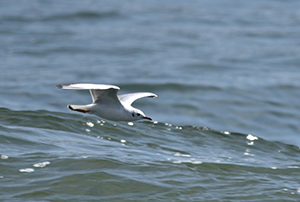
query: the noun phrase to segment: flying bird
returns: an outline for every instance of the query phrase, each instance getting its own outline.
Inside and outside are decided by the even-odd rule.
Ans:
[[[148,92],[128,93],[130,94],[117,95],[120,88],[114,85],[97,84],[81,83],[74,84],[67,84],[57,85],[57,88],[65,89],[82,90],[89,90],[92,97],[93,103],[86,105],[69,105],[67,106],[70,110],[85,113],[94,114],[98,116],[109,120],[118,121],[134,121],[143,119],[152,120],[151,118],[147,116],[139,109],[135,108],[131,106],[133,102],[139,99],[144,97],[157,98],[157,95],[153,93]]]

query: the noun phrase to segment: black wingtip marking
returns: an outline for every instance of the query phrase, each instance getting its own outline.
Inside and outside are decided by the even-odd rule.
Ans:
[[[152,95],[147,97],[151,98],[158,98],[158,96],[156,95]]]
[[[71,85],[75,83],[70,83],[68,84],[60,84],[55,86],[58,88],[63,89],[63,88]]]
[[[70,105],[66,106],[71,110],[74,110],[74,108]]]

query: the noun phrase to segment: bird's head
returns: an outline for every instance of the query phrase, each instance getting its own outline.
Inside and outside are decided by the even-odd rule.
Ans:
[[[137,109],[133,109],[131,112],[131,115],[134,120],[139,120],[143,119],[152,120],[152,119],[144,114],[141,110]]]

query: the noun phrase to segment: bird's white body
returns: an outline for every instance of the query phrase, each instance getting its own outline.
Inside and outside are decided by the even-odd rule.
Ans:
[[[104,105],[90,104],[92,105],[88,105],[90,108],[90,113],[93,114],[97,115],[97,116],[105,118],[109,120],[118,121],[133,121],[132,116],[132,114],[128,114],[128,113],[130,110],[131,109],[127,109],[123,106],[117,106],[115,107]]]
[[[118,96],[117,94],[120,89],[118,86],[98,84],[87,84],[81,83],[83,84],[75,84],[57,85],[58,88],[66,89],[70,89],[81,90],[86,89],[90,90],[91,95],[94,103],[87,105],[67,105],[70,110],[93,114],[106,119],[116,121],[133,121],[143,119],[153,120],[145,115],[142,111],[131,106],[132,103],[136,100],[145,97],[157,97],[157,95],[149,92],[133,93],[121,95]]]

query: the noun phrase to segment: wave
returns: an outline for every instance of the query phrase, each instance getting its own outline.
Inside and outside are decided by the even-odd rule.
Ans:
[[[227,131],[217,131],[206,127],[188,126],[177,126],[169,123],[149,122],[145,122],[127,123],[98,120],[97,117],[77,115],[58,112],[52,112],[44,110],[30,111],[15,111],[3,108],[0,108],[0,129],[2,132],[1,138],[5,138],[7,141],[16,145],[31,144],[49,144],[49,138],[52,139],[53,147],[57,146],[55,142],[66,142],[72,140],[74,145],[57,144],[61,147],[65,146],[71,150],[81,150],[89,153],[99,146],[111,149],[116,146],[115,153],[119,152],[123,152],[123,146],[135,150],[136,155],[140,155],[137,161],[148,161],[148,155],[159,162],[184,163],[192,164],[203,163],[216,163],[265,167],[272,167],[272,166],[284,168],[295,165],[300,162],[295,161],[294,156],[300,154],[300,149],[296,146],[274,141],[269,141],[259,137],[249,134],[238,133]],[[42,138],[46,138],[44,142]],[[81,141],[85,143],[80,144]]]
[[[206,127],[190,126],[186,125],[180,126],[168,123],[148,122],[123,123],[100,120],[95,117],[42,110],[30,111],[17,111],[4,108],[0,108],[0,143],[1,181],[6,185],[1,187],[3,199],[20,198],[30,198],[48,200],[79,198],[89,200],[120,200],[130,197],[137,199],[145,199],[142,195],[150,200],[169,199],[170,194],[178,193],[180,197],[186,197],[185,190],[194,198],[201,192],[201,197],[213,199],[205,190],[209,190],[214,187],[232,198],[255,196],[259,193],[264,197],[266,190],[270,191],[269,185],[274,187],[274,196],[280,195],[284,192],[295,192],[295,186],[298,182],[300,148],[295,146],[277,142],[269,141],[253,135],[226,131],[217,131]],[[278,188],[277,184],[284,184],[285,188]],[[268,189],[263,186],[268,181]],[[239,195],[234,191],[239,187]],[[17,175],[19,183],[15,183]]]
[[[121,16],[119,12],[113,11],[102,12],[86,11],[77,11],[79,12],[67,13],[60,13],[54,14],[53,12],[51,16],[23,16],[25,15],[20,16],[16,15],[3,17],[2,21],[9,22],[35,22],[40,21],[38,22],[55,21],[78,19],[81,19],[86,20],[84,19],[90,20],[94,19],[97,20],[105,18],[110,18],[119,17]]]

